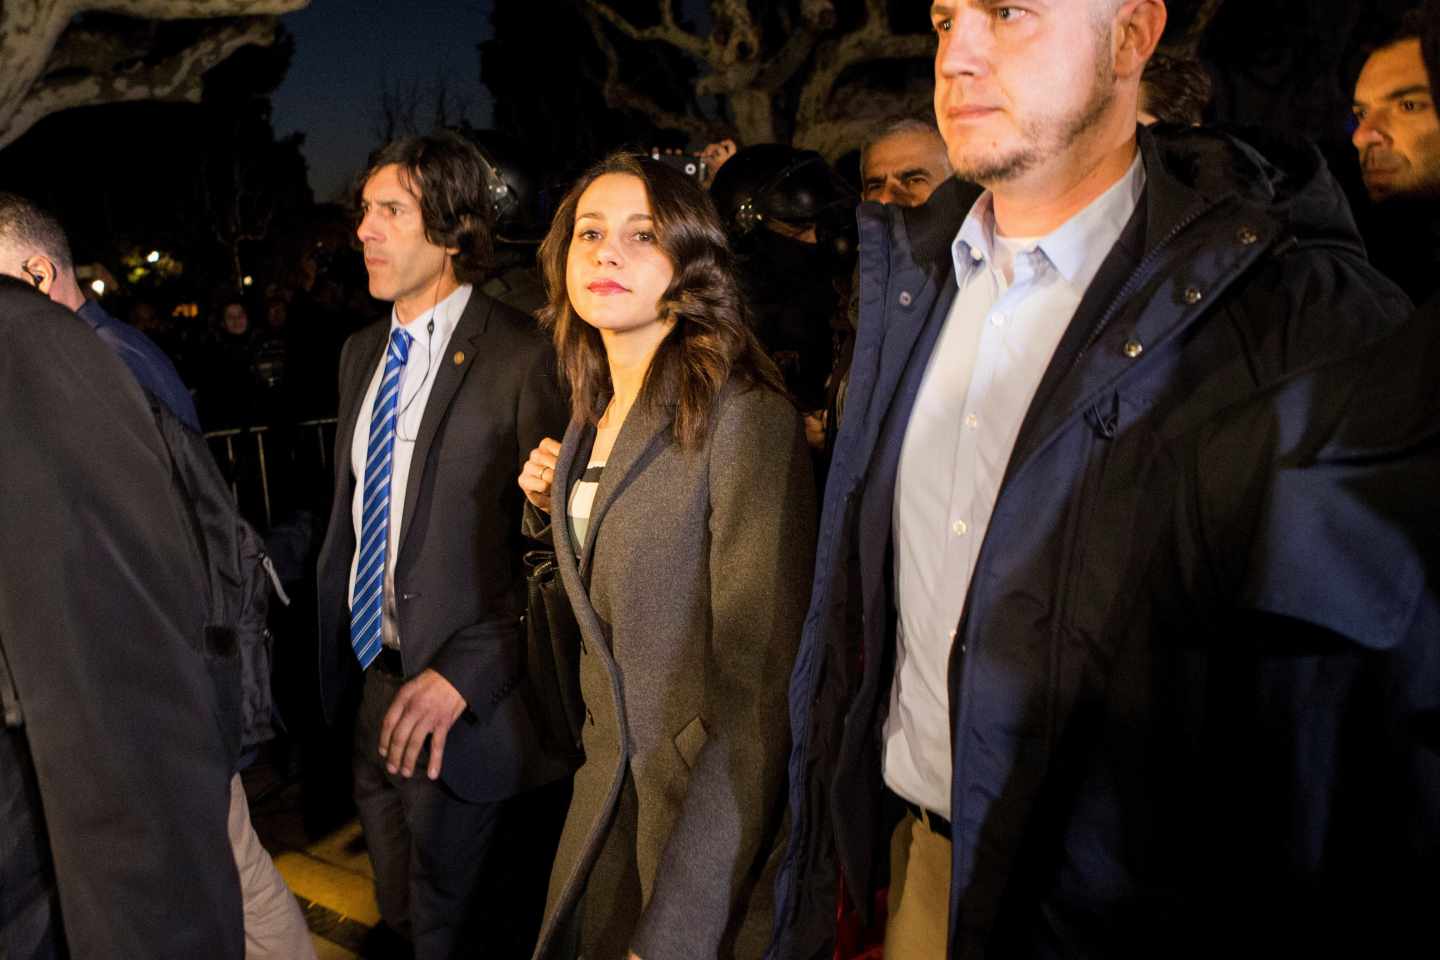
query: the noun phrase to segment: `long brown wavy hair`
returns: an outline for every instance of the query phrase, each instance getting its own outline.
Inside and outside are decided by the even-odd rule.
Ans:
[[[566,288],[566,265],[580,196],[597,178],[610,173],[635,176],[643,182],[649,201],[658,245],[672,264],[674,277],[658,304],[660,316],[675,323],[653,356],[636,403],[672,414],[675,441],[688,450],[700,445],[707,436],[719,391],[733,378],[785,394],[782,376],[751,330],[724,230],[709,197],[693,180],[668,165],[643,156],[613,154],[586,171],[563,198],[539,251],[549,302],[538,313],[542,326],[552,332],[561,375],[570,388],[572,416],[584,422],[597,423],[601,401],[613,391],[601,334],[575,313]]]

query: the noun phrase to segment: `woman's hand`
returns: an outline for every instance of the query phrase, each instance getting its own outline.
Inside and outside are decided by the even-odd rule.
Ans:
[[[558,441],[548,437],[542,439],[538,447],[532,450],[522,470],[517,482],[529,502],[547,513],[551,511],[550,496],[556,463],[561,447]]]

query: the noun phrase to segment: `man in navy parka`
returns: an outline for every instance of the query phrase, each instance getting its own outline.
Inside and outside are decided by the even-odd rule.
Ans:
[[[937,117],[960,180],[940,188],[923,208],[860,207],[860,320],[849,394],[826,489],[812,601],[792,682],[791,841],[778,884],[775,959],[830,957],[838,878],[862,915],[885,880],[894,810],[949,844],[935,957],[1246,955],[1270,949],[1376,949],[1435,904],[1440,791],[1435,725],[1440,712],[1440,626],[1425,566],[1434,564],[1435,488],[1407,458],[1433,448],[1400,428],[1440,420],[1435,391],[1370,391],[1389,410],[1416,399],[1393,435],[1331,430],[1358,401],[1347,376],[1385,377],[1383,361],[1308,378],[1308,371],[1387,336],[1410,315],[1409,301],[1368,264],[1346,203],[1315,148],[1272,135],[1134,126],[1136,85],[1166,21],[1160,0],[1079,0],[1006,6],[957,0],[935,4]],[[890,876],[891,928],[901,884]]]

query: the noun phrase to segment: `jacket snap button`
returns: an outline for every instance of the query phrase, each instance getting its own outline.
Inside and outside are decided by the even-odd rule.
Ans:
[[[1185,302],[1190,305],[1194,305],[1200,302],[1203,296],[1201,291],[1197,288],[1193,287],[1189,287],[1184,291],[1183,298]]]
[[[1247,246],[1255,244],[1259,239],[1258,235],[1253,229],[1248,226],[1242,226],[1237,232],[1236,236],[1238,241],[1241,245]]]
[[[899,294],[898,301],[902,307],[907,307],[912,304],[913,299],[911,293],[908,291],[903,291]]]
[[[1132,359],[1139,357],[1142,353],[1144,348],[1142,343],[1135,339],[1131,339],[1126,341],[1122,348],[1125,356]]]

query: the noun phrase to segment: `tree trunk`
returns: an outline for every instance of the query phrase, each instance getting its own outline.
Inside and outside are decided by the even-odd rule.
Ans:
[[[770,92],[763,90],[742,90],[731,93],[729,99],[737,133],[743,145],[778,142],[779,138],[775,120],[773,96]]]

